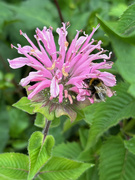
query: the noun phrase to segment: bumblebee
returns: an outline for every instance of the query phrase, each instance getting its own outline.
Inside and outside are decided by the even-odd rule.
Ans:
[[[103,80],[101,80],[97,78],[87,78],[89,79],[85,79],[83,80],[86,85],[88,85],[88,88],[85,89],[90,90],[91,94],[90,97],[94,97],[94,100],[98,102],[102,101],[106,101],[105,100],[107,94],[106,91],[107,93],[107,88],[102,81]]]

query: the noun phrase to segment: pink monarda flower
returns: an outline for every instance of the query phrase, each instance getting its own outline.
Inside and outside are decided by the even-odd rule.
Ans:
[[[32,100],[35,97],[42,94],[42,98],[38,98],[43,101],[45,106],[49,103],[65,105],[66,104],[71,105],[75,102],[83,102],[88,99],[91,103],[95,103],[95,96],[90,89],[88,84],[85,83],[84,79],[95,78],[101,80],[104,85],[106,95],[110,97],[114,94],[109,87],[115,86],[116,82],[115,76],[108,72],[101,72],[100,69],[108,69],[112,67],[112,62],[106,60],[110,59],[111,51],[108,56],[104,53],[107,51],[101,48],[102,41],[95,41],[92,37],[99,25],[95,28],[94,28],[90,35],[84,34],[79,37],[80,31],[77,31],[75,38],[71,42],[70,47],[66,38],[68,33],[67,30],[68,23],[61,23],[64,25],[60,28],[57,28],[56,32],[58,33],[59,37],[58,41],[59,47],[57,51],[51,26],[48,30],[45,26],[42,31],[37,28],[35,38],[38,44],[38,47],[30,40],[26,34],[21,31],[20,30],[20,34],[24,36],[30,44],[23,47],[18,43],[18,47],[11,45],[12,48],[16,48],[19,54],[23,54],[25,56],[16,58],[12,60],[8,60],[10,67],[14,69],[22,67],[26,65],[31,67],[36,70],[29,73],[29,75],[21,80],[20,83],[23,87],[28,85],[30,82],[34,82],[34,85],[32,85],[27,88],[28,94],[28,99]],[[93,61],[100,59],[104,61],[99,63]],[[97,53],[93,53],[94,50]]]

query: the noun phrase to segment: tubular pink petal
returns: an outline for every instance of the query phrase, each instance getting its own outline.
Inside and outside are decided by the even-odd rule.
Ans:
[[[30,99],[36,95],[37,93],[50,86],[50,81],[46,80],[45,80],[41,82],[40,82],[36,88],[32,91],[33,92],[28,95],[28,99]]]
[[[30,63],[29,59],[28,58],[20,57],[18,58],[14,58],[16,59],[10,60],[8,59],[9,64],[11,68],[16,69],[24,66],[28,64],[29,63]]]
[[[73,104],[73,100],[71,96],[72,95],[68,95],[68,98],[70,102],[70,104]]]
[[[30,91],[36,88],[40,83],[41,82],[39,82],[35,84],[29,87],[28,86],[28,91]]]
[[[62,103],[63,99],[63,91],[64,87],[61,83],[59,86],[60,91],[59,92],[59,103]]]
[[[66,23],[63,23],[63,27],[59,28],[58,27],[56,31],[59,35],[58,43],[60,47],[59,49],[61,58],[61,59],[60,63],[63,64],[65,57],[65,53],[67,49],[68,43],[66,39],[67,34],[66,27]]]
[[[57,81],[55,77],[54,76],[51,82],[50,89],[50,93],[52,97],[57,97],[59,93],[59,86]]]
[[[45,79],[42,74],[41,71],[36,71],[38,72],[30,72],[28,76],[27,77],[22,79],[20,82],[21,85],[24,86],[28,85],[30,82],[35,81],[41,81]]]
[[[98,29],[100,25],[98,24],[96,28],[93,28],[93,30],[86,40],[82,47],[81,46],[81,50],[85,48],[85,47],[89,42],[92,37],[97,29]]]
[[[75,53],[75,46],[77,39],[79,35],[79,31],[77,31],[77,33],[74,39],[73,39],[69,48],[66,55],[66,61],[70,61],[71,58],[73,53]]]
[[[68,91],[66,90],[64,90],[64,95],[66,99],[68,96]]]
[[[101,72],[99,76],[99,78],[103,81],[106,86],[112,87],[116,85],[116,80],[114,75],[110,73],[106,72]]]
[[[96,70],[101,68],[102,66],[106,64],[106,61],[99,63],[94,63],[90,71],[92,73]]]
[[[23,35],[27,40],[33,48],[33,49],[37,49],[37,48],[34,44],[29,38],[26,33],[23,33],[20,29],[20,35]]]
[[[42,53],[41,54],[41,59],[40,60],[46,67],[51,66],[52,66],[52,63],[47,54],[45,50],[38,39],[37,37],[37,42],[39,46]]]

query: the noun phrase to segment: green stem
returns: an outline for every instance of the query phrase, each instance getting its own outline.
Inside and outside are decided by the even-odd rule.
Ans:
[[[44,142],[46,137],[49,130],[49,128],[51,123],[52,122],[46,119],[45,129],[44,127],[43,132],[44,136],[43,141]]]

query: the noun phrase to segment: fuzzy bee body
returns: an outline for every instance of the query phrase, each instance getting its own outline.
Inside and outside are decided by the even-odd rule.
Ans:
[[[85,79],[83,80],[86,85],[88,85],[88,88],[85,88],[91,92],[91,93],[90,97],[94,97],[95,101],[99,102],[101,101],[105,101],[107,88],[101,80],[97,78],[87,78],[89,79]]]

